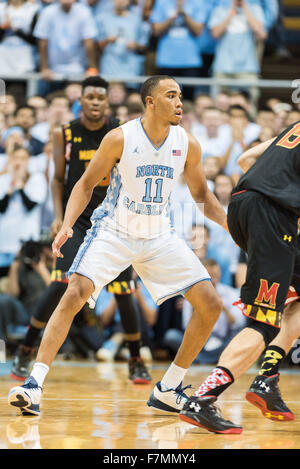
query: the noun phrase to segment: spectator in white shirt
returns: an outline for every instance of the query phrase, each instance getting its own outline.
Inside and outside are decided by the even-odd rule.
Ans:
[[[35,58],[35,40],[32,32],[37,18],[38,4],[29,1],[19,0],[7,0],[9,1],[0,3],[0,61],[2,74],[19,75],[34,71],[36,67]]]
[[[243,172],[237,163],[239,157],[252,141],[256,140],[258,137],[261,129],[259,125],[250,121],[248,113],[242,106],[238,105],[230,106],[229,113],[229,123],[226,127],[226,133],[224,133],[224,145],[225,151],[220,160],[221,167],[225,173],[233,178],[235,185]]]
[[[97,31],[93,16],[87,6],[75,2],[75,0],[59,0],[59,1],[42,10],[33,33],[39,39],[40,63],[40,69],[44,80],[50,80],[55,78],[55,76],[66,77],[88,73],[94,74],[98,73],[94,40],[97,35]]]
[[[212,98],[208,95],[204,94],[200,94],[195,98],[194,103],[194,110],[195,120],[192,125],[190,130],[193,135],[197,137],[200,137],[205,132],[202,121],[202,117],[204,109],[214,106]]]
[[[202,156],[203,160],[208,156],[219,156],[223,155],[224,151],[224,139],[222,133],[222,118],[221,111],[214,107],[208,107],[203,110],[202,115],[203,134],[198,136],[196,132],[194,135],[198,140],[201,145],[202,152]]]
[[[47,101],[44,97],[40,96],[32,96],[27,100],[27,104],[35,109],[36,119],[36,123],[31,129],[31,135],[44,143],[48,142],[49,134],[49,125],[48,121],[49,117],[48,105]]]
[[[8,157],[6,166],[0,176],[0,266],[10,265],[18,251],[20,250],[22,241],[32,240],[40,240],[42,205],[46,201],[47,190],[47,182],[44,174],[37,172],[29,173],[29,168],[30,155],[27,149],[22,147],[16,147]]]

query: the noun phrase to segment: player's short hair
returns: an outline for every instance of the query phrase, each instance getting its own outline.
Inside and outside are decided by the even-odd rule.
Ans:
[[[174,80],[174,78],[170,76],[166,75],[154,75],[147,79],[143,84],[140,91],[142,101],[145,107],[146,105],[146,97],[148,96],[152,96],[152,94],[155,89],[158,85],[160,81],[168,79],[170,79]]]
[[[82,83],[82,93],[83,93],[85,88],[90,86],[91,87],[100,87],[105,89],[106,90],[108,89],[109,85],[109,83],[103,78],[99,76],[92,76],[85,78]]]

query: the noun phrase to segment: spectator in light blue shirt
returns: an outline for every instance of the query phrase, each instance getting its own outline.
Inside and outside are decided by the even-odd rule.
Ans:
[[[257,6],[262,8],[264,14],[265,24],[265,29],[268,35],[267,39],[269,42],[270,32],[271,31],[271,36],[275,29],[274,26],[278,24],[277,21],[279,17],[279,5],[278,0],[247,0],[251,6]],[[258,60],[260,64],[262,63],[265,47],[265,41],[257,41],[257,54]]]
[[[211,14],[209,24],[213,37],[217,38],[218,40],[213,68],[215,76],[232,78],[256,78],[260,70],[256,49],[256,40],[262,41],[266,39],[265,20],[263,9],[260,5],[249,0],[221,0],[220,4],[217,5]]]
[[[158,37],[158,44],[156,56],[156,66],[159,74],[165,74],[173,76],[192,77],[196,77],[200,75],[200,69],[202,65],[201,55],[199,50],[198,37],[201,34],[206,17],[206,11],[205,0],[156,0],[150,18],[151,23],[154,36]],[[193,99],[193,90],[189,88],[184,88],[184,95],[185,99]]]
[[[268,32],[272,27],[273,27],[276,22],[278,18],[279,12],[279,7],[278,0],[248,0],[249,4],[252,5],[257,5],[261,7],[263,11],[265,19],[265,27]]]
[[[94,17],[98,16],[100,14],[104,14],[108,12],[112,12],[113,10],[113,1],[111,0],[79,0],[79,3],[81,3],[84,5],[88,6],[91,10]]]
[[[113,0],[114,7],[114,11],[97,16],[96,20],[98,31],[97,37],[99,46],[102,52],[99,65],[100,71],[103,76],[110,77],[127,77],[138,76],[143,73],[144,58],[143,54],[146,50],[149,37],[149,30],[144,29],[144,24],[140,15],[133,11],[129,10],[129,0]]]
[[[212,0],[205,4],[205,13],[204,28],[202,32],[198,37],[198,44],[203,63],[202,65],[201,74],[202,77],[206,77],[210,76],[210,71],[216,48],[217,43],[217,39],[212,37],[211,31],[208,26],[208,25],[212,12],[218,3],[218,0]]]

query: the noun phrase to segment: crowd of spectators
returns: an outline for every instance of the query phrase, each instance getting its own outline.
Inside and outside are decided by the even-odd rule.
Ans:
[[[83,74],[94,74],[98,72],[107,77],[132,77],[144,74],[149,68],[163,74],[187,77],[200,77],[211,75],[222,77],[256,78],[259,74],[264,43],[268,36],[280,23],[279,0],[184,0],[5,0],[0,3],[0,58],[2,74],[14,76],[39,70],[43,79],[40,83],[39,94],[45,94],[59,87],[61,79]],[[192,98],[193,88],[186,88],[186,98]],[[151,53],[155,49],[154,59]],[[284,44],[277,44],[282,48]]]
[[[32,308],[50,281],[51,264],[50,231],[53,215],[50,183],[53,175],[53,155],[52,136],[54,128],[80,116],[81,81],[63,83],[60,79],[77,74],[99,73],[106,77],[138,75],[144,73],[148,53],[155,49],[154,71],[175,76],[235,76],[258,77],[261,59],[259,48],[276,22],[278,11],[278,0],[157,0],[153,1],[105,0],[80,0],[37,1],[9,0],[0,4],[0,54],[1,72],[14,74],[40,70],[42,77],[38,94],[19,102],[15,95],[8,93],[0,107],[0,337],[14,348],[29,323]],[[226,211],[231,193],[241,174],[237,159],[245,149],[275,136],[291,123],[300,120],[300,106],[273,97],[260,105],[247,90],[222,89],[215,97],[196,88],[187,88],[184,92],[182,125],[199,140],[202,148],[202,160],[209,187],[216,195]],[[245,319],[233,304],[238,298],[245,274],[246,258],[225,230],[204,217],[192,198],[183,178],[173,192],[171,202],[171,218],[178,235],[184,238],[208,269],[215,287],[223,299],[224,309],[207,344],[196,359],[197,363],[215,363],[228,341],[245,323]],[[167,359],[175,354],[191,312],[189,303],[181,297],[172,298],[159,307],[155,305],[140,279],[136,278],[135,297],[140,309],[143,342],[149,353],[148,358]],[[100,360],[126,356],[126,349],[122,349],[122,330],[114,297],[104,289],[100,295],[94,312],[89,311],[82,317],[76,319],[65,348],[87,356],[91,353]],[[123,123],[144,114],[138,90],[120,80],[110,84],[108,95],[109,106],[107,113],[117,117]]]

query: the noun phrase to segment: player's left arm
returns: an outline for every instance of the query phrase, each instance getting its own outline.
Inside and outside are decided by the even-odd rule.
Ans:
[[[237,162],[243,171],[244,173],[248,170],[267,149],[276,139],[278,137],[275,137],[271,139],[257,145],[250,149],[245,151],[239,158]]]
[[[196,138],[188,134],[189,142],[189,146],[184,172],[184,177],[192,196],[196,203],[204,203],[204,215],[218,224],[227,229],[226,221],[227,217],[225,212],[215,195],[209,190],[203,168],[201,162],[201,148]]]

